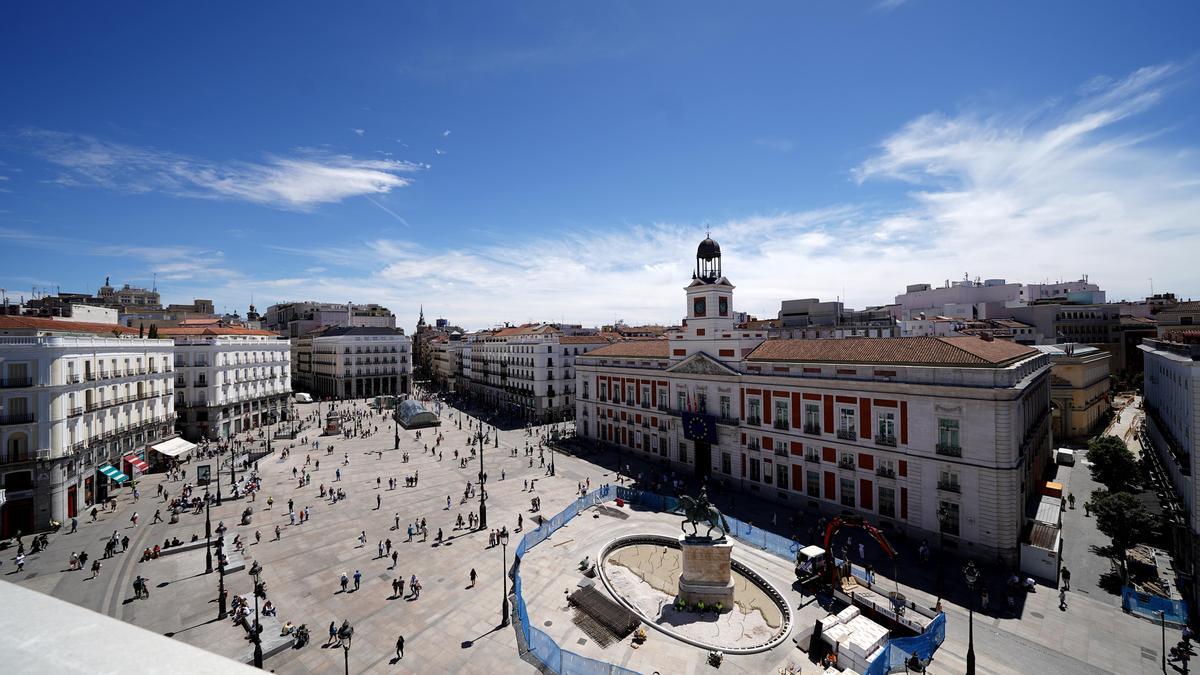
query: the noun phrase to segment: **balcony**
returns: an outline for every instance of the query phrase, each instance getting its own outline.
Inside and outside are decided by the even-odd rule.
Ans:
[[[748,442],[747,446],[748,450],[757,451],[761,450],[761,446],[758,440],[752,440]]]
[[[875,437],[875,443],[878,445],[896,447],[897,443],[895,436],[891,435],[877,434]]]
[[[747,424],[754,426],[761,426],[761,418],[752,416],[747,418]]]
[[[855,460],[851,457],[842,457],[838,462],[838,467],[844,469],[848,469],[852,470],[856,469],[856,465]]]
[[[75,417],[81,415],[84,411],[84,407],[73,407],[69,412],[68,417]]]
[[[729,417],[723,416],[718,416],[716,419],[717,424],[728,426],[732,426],[736,427],[740,424],[740,420],[736,418]]]
[[[6,378],[0,379],[0,388],[11,388],[30,387],[33,383],[32,378],[28,377],[24,378]]]
[[[668,431],[668,427],[664,424],[660,423],[658,426],[658,431],[663,432],[665,432],[664,433]]]
[[[791,428],[787,420],[776,419],[773,423],[773,428],[780,430],[788,430]]]
[[[895,470],[889,467],[878,467],[875,473],[877,477],[888,478],[893,479],[896,477]]]
[[[857,439],[856,431],[851,428],[839,428],[836,433],[837,438],[842,440],[853,441]]]
[[[18,413],[16,414],[10,414],[0,415],[0,425],[11,425],[35,423],[36,417],[34,413]]]
[[[944,443],[936,443],[936,454],[951,457],[962,457],[962,449],[958,444]]]
[[[15,464],[34,461],[35,457],[33,452],[26,451],[24,452],[0,454],[0,464]],[[9,490],[10,494],[13,490]]]
[[[961,491],[959,484],[954,482],[939,480],[937,484],[937,489],[941,491],[956,493],[960,493]]]
[[[82,382],[82,375],[75,373],[67,374],[66,381],[67,384],[74,384]]]
[[[811,435],[821,435],[821,429],[820,424],[806,423],[803,428],[803,433]]]
[[[819,454],[814,452],[815,453],[807,453],[805,456],[805,462],[820,463],[821,459]]]

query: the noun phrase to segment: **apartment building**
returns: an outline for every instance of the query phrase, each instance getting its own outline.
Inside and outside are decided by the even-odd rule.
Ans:
[[[227,439],[233,435],[284,418],[291,390],[291,369],[289,342],[274,332],[219,325],[201,327],[161,328],[159,335],[174,342],[175,386],[175,408],[178,413],[177,428],[188,441]]]
[[[1016,561],[1025,510],[1050,455],[1050,364],[1048,356],[1029,347],[983,337],[853,338],[829,340],[767,339],[764,333],[736,327],[732,307],[733,285],[721,273],[720,246],[708,238],[699,246],[694,277],[686,289],[687,317],[681,329],[669,332],[666,340],[615,343],[577,356],[577,434],[739,489],[778,501],[783,509],[807,504],[829,512],[854,511],[883,527],[917,537],[944,536],[974,555]]]
[[[407,394],[411,392],[412,357],[410,339],[401,328],[336,326],[312,332],[293,341],[292,354],[296,388],[321,397],[338,398],[360,398],[388,394]]]
[[[115,325],[0,315],[0,485],[5,489],[5,502],[0,509],[0,538],[47,528],[51,518],[63,522],[104,501],[112,490],[149,466],[148,450],[174,436],[173,347],[171,340],[138,338],[136,330]]]

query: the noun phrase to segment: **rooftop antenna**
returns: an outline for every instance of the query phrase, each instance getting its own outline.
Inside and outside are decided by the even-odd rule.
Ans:
[[[154,272],[153,277],[153,281],[152,290],[157,291],[157,272]]]
[[[1154,292],[1153,277],[1149,278],[1150,286],[1150,295],[1153,296]]]

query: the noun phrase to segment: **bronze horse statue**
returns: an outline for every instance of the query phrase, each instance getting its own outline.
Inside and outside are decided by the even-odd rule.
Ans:
[[[715,529],[720,533],[716,539],[721,540],[725,538],[726,532],[720,512],[710,504],[707,497],[706,490],[702,489],[698,499],[686,495],[680,496],[680,502],[686,518],[680,526],[685,535],[690,538],[701,538],[698,534],[698,525],[707,524],[709,528],[703,538],[712,539],[711,533]],[[692,532],[688,535],[686,527],[692,525]]]

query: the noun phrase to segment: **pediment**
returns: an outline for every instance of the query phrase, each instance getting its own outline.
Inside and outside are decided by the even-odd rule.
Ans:
[[[721,376],[735,376],[739,373],[701,351],[693,355],[667,369],[667,372],[678,374],[716,375]]]

